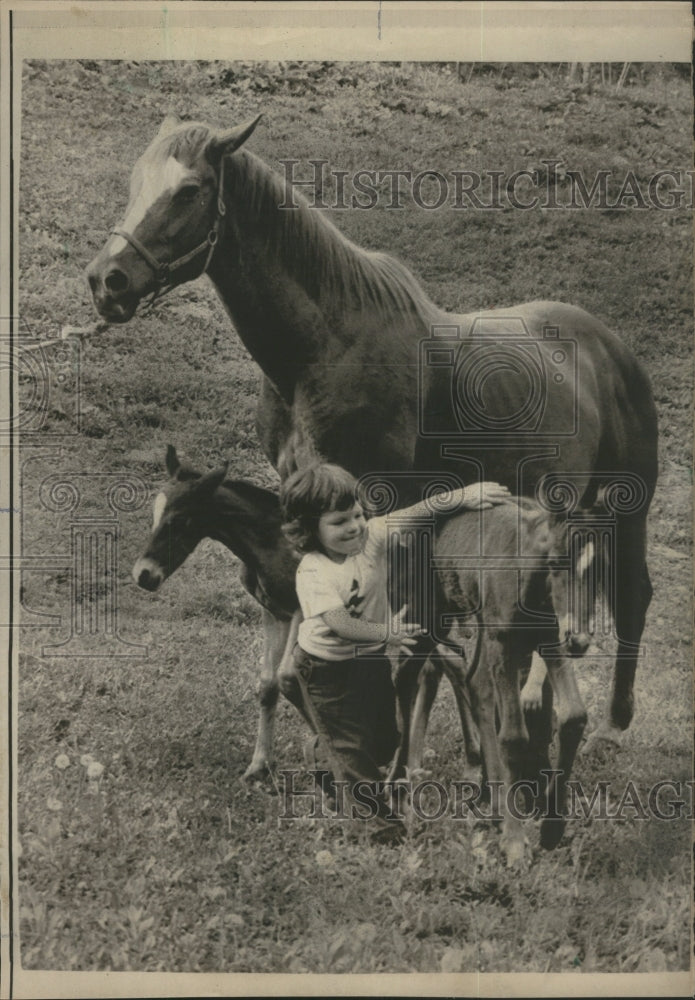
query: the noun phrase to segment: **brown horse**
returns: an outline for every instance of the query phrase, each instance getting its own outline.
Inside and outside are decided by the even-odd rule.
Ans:
[[[167,122],[134,167],[126,218],[90,265],[87,274],[96,307],[103,318],[116,324],[130,321],[141,300],[208,273],[240,337],[264,373],[257,412],[257,425],[263,449],[282,477],[317,456],[343,465],[357,475],[379,472],[399,493],[394,508],[418,499],[433,477],[448,471],[468,481],[487,479],[507,484],[513,494],[545,497],[549,508],[567,513],[575,506],[591,506],[601,486],[614,498],[615,558],[609,596],[618,644],[610,711],[603,734],[614,739],[633,716],[633,682],[651,589],[646,563],[646,517],[657,477],[657,430],[655,409],[647,376],[625,345],[597,320],[579,308],[559,303],[536,302],[468,315],[447,315],[429,300],[409,270],[388,255],[361,250],[286,185],[282,178],[243,146],[257,125],[258,119],[222,133],[202,124]]]

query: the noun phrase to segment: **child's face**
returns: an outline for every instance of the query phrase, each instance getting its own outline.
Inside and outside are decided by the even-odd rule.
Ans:
[[[366,522],[363,510],[358,502],[351,507],[344,511],[335,510],[323,513],[318,521],[318,540],[325,554],[336,561],[341,562],[348,556],[356,555],[362,550],[366,537]]]

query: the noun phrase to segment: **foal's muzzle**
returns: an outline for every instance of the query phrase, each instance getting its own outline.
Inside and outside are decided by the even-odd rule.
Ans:
[[[149,559],[139,559],[135,564],[132,571],[132,576],[137,585],[142,588],[151,592],[156,591],[164,580],[164,575],[161,570],[162,569]]]

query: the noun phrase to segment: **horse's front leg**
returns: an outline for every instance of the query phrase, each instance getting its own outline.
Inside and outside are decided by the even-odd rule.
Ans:
[[[244,779],[258,779],[264,777],[270,770],[273,758],[273,736],[275,715],[279,692],[277,672],[288,644],[288,637],[292,623],[278,619],[266,609],[262,609],[264,636],[263,656],[258,691],[260,707],[256,744],[251,762],[244,773]]]

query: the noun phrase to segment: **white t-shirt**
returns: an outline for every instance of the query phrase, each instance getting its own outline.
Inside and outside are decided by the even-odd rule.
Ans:
[[[363,550],[354,556],[349,556],[341,563],[337,563],[321,552],[310,552],[303,556],[296,573],[296,589],[303,616],[298,632],[298,644],[305,652],[327,660],[342,660],[352,658],[358,648],[360,653],[383,652],[384,643],[360,643],[340,637],[327,626],[321,617],[324,613],[341,608],[348,610],[353,617],[386,624],[390,613],[387,590],[388,569],[387,562],[387,531],[385,518],[371,518],[367,523],[367,536]]]

